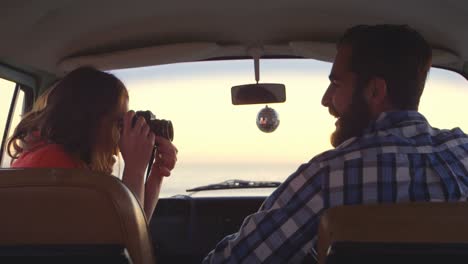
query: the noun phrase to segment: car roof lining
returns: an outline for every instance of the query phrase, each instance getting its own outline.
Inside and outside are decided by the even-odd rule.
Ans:
[[[192,1],[175,0],[162,2],[158,1],[134,2],[128,1],[94,0],[44,0],[40,1],[20,0],[1,0],[0,29],[3,38],[0,44],[0,63],[35,76],[39,87],[44,87],[51,79],[59,77],[79,58],[100,58],[100,64],[112,68],[125,68],[128,62],[109,61],[105,61],[109,54],[132,52],[150,47],[151,49],[172,50],[171,46],[191,46],[195,43],[209,43],[214,50],[209,51],[209,47],[201,45],[198,51],[182,56],[157,56],[158,62],[141,57],[143,63],[138,66],[223,58],[243,57],[249,47],[277,47],[263,56],[294,56],[320,59],[329,61],[333,58],[323,50],[301,50],[301,43],[329,43],[331,48],[347,28],[359,24],[407,24],[419,31],[435,49],[444,51],[456,56],[457,60],[434,62],[434,65],[460,72],[468,73],[468,35],[465,30],[468,23],[468,2],[453,0],[440,1],[436,0],[400,0],[386,1],[362,0],[349,1],[345,0],[314,1],[298,0],[257,0],[220,1],[214,0]],[[135,60],[132,64],[140,64]]]
[[[0,77],[25,85],[32,88],[40,93],[46,89],[56,80],[68,72],[80,66],[92,66],[104,70],[110,70],[168,64],[182,62],[213,61],[247,59],[253,59],[244,47],[234,46],[227,46],[223,47],[209,43],[189,43],[191,44],[167,45],[163,48],[159,47],[113,52],[114,53],[99,54],[67,58],[59,64],[60,71],[58,75],[53,75],[38,71],[31,73],[6,65],[0,63]],[[331,43],[297,42],[286,46],[267,46],[260,59],[314,59],[328,62],[332,62],[335,52],[335,44]],[[467,76],[465,73],[445,65],[452,63],[457,63],[458,57],[454,54],[445,50],[433,49],[433,63],[432,67],[453,71],[461,75],[468,80]],[[35,77],[40,75],[40,79]]]
[[[206,43],[184,43],[143,48],[130,50],[99,54],[80,56],[67,58],[61,61],[58,66],[60,73],[64,74],[78,67],[86,65],[95,67],[104,70],[160,65],[181,62],[187,62],[207,60],[213,60],[213,58],[246,57],[252,56],[249,52],[249,48],[239,45],[219,45],[215,43]],[[308,58],[330,62],[332,62],[336,52],[336,43],[304,41],[294,41],[284,45],[268,45],[261,47],[261,57],[287,57]],[[433,48],[433,58],[432,60],[434,65],[449,65],[456,64],[461,60],[458,56],[450,51]]]

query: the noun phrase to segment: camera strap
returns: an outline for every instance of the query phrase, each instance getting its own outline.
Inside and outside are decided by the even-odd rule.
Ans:
[[[152,152],[150,159],[148,163],[146,176],[145,178],[145,182],[147,181],[152,168],[153,163],[155,158],[156,148],[156,146],[154,146]]]

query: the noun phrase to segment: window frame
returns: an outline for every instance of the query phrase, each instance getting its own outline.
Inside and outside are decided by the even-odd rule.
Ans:
[[[34,93],[32,88],[26,86],[16,82],[15,86],[7,117],[5,121],[6,121],[5,126],[3,132],[0,148],[0,164],[2,164],[6,151],[8,137],[12,123],[15,110],[16,106],[18,102],[18,98],[21,91],[24,93],[23,102],[23,106],[21,110],[21,115],[25,113],[30,109],[33,104],[34,99]],[[9,79],[3,78],[7,80]]]

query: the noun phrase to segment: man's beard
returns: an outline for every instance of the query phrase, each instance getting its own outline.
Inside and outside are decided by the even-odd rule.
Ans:
[[[334,116],[339,118],[336,129],[332,134],[330,140],[333,147],[337,147],[345,141],[353,137],[361,136],[369,124],[371,120],[371,115],[370,110],[368,104],[361,93],[354,95],[351,103],[345,113],[340,116],[335,109],[331,108],[330,111]]]

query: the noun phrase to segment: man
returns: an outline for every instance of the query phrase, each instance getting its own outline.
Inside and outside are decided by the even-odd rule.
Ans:
[[[258,212],[247,217],[238,232],[223,239],[205,259],[206,263],[294,263],[301,262],[306,255],[313,253],[320,216],[327,208],[341,205],[387,203],[415,201],[453,201],[466,200],[468,188],[468,136],[459,129],[439,130],[431,127],[423,116],[417,112],[419,101],[431,63],[431,49],[421,35],[407,26],[379,25],[353,27],[347,31],[337,45],[337,52],[330,76],[330,84],[322,99],[322,103],[336,119],[336,129],[331,136],[331,143],[336,148],[316,156],[309,162],[300,166],[264,203]]]

